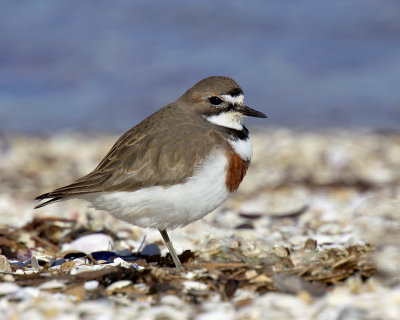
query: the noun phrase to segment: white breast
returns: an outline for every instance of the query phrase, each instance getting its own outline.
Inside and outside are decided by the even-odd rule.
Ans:
[[[166,187],[157,186],[143,189],[133,192],[120,192],[92,194],[84,196],[84,199],[90,201],[95,208],[107,211],[117,218],[142,227],[151,227],[161,229],[171,229],[188,224],[205,216],[225,201],[231,194],[226,187],[226,175],[227,159],[223,150],[219,150],[208,157],[195,175],[182,184]],[[248,150],[240,143],[232,143],[232,147],[238,152],[248,155]]]
[[[229,140],[230,145],[231,145],[234,150],[242,159],[246,161],[250,161],[252,158],[252,144],[250,136],[250,134],[246,140],[239,140],[241,139],[233,140],[234,139]]]

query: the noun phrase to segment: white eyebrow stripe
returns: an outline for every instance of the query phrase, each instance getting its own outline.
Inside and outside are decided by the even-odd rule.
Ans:
[[[245,95],[241,94],[236,96],[226,95],[221,95],[221,98],[225,101],[231,104],[236,105],[243,105],[244,103],[244,96]]]

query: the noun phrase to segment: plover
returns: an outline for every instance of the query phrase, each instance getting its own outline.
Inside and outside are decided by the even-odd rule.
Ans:
[[[34,208],[39,208],[54,202],[74,198],[87,200],[97,209],[106,211],[117,218],[141,227],[158,228],[177,268],[181,263],[167,234],[167,230],[184,226],[203,217],[218,207],[238,189],[252,158],[252,145],[248,129],[243,124],[243,119],[248,116],[266,119],[266,115],[245,105],[243,91],[235,81],[227,77],[213,76],[201,80],[174,102],[157,111],[121,136],[101,162],[93,171],[71,184],[38,196],[37,200],[50,199]]]

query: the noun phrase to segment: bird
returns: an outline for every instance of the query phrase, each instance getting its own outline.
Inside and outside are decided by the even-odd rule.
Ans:
[[[38,201],[47,200],[37,205],[35,209],[58,201],[76,198],[86,200],[96,209],[106,211],[116,218],[140,227],[158,229],[170,253],[175,267],[182,267],[167,231],[184,226],[202,218],[218,207],[237,190],[245,175],[252,158],[252,143],[248,129],[242,124],[245,117],[267,118],[266,114],[244,105],[244,95],[242,89],[233,79],[223,76],[210,76],[198,82],[175,101],[165,106],[146,118],[121,136],[93,171],[72,183],[36,197]]]

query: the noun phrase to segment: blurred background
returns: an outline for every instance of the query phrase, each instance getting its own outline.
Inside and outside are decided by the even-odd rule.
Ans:
[[[2,0],[0,11],[0,314],[11,319],[65,318],[64,313],[74,318],[130,319],[134,313],[141,319],[197,319],[198,310],[214,312],[210,317],[202,314],[201,319],[234,319],[233,314],[242,314],[244,319],[266,318],[271,319],[315,318],[322,319],[399,319],[400,279],[400,0],[268,0],[136,1],[130,0],[106,1]],[[159,244],[162,252],[166,253],[158,231],[143,229],[122,222],[80,200],[65,201],[34,211],[35,197],[72,182],[93,170],[121,134],[163,106],[175,100],[198,81],[212,75],[225,75],[234,78],[244,90],[247,104],[267,114],[269,119],[246,119],[247,124],[261,130],[251,130],[255,157],[236,195],[202,220],[170,233],[177,252],[192,249],[200,261],[256,263],[259,267],[242,273],[251,288],[244,292],[244,281],[235,268],[219,277],[215,269],[208,275],[194,271],[185,280],[213,281],[203,292],[198,286],[184,288],[185,296],[176,293],[175,300],[162,300],[172,286],[156,281],[157,286],[142,286],[112,294],[94,291],[66,283],[64,268],[59,282],[35,291],[30,289],[57,273],[44,267],[43,274],[21,276],[30,267],[18,265],[18,277],[6,280],[2,267],[17,257],[21,263],[31,256],[45,257],[50,265],[64,255],[62,248],[75,242],[73,235],[94,250],[139,250],[142,244]],[[108,239],[101,249],[84,237],[84,232],[116,236],[112,248]],[[274,261],[298,278],[280,278],[254,274],[274,269]],[[333,284],[326,295],[319,294],[302,278]],[[166,307],[167,314],[149,316],[155,304]],[[258,283],[273,283],[279,292],[266,292]],[[223,285],[213,283],[217,277],[228,281]],[[179,286],[174,272],[171,284]],[[42,295],[44,288],[50,289],[48,295]],[[102,273],[101,289],[106,281]],[[177,317],[175,311],[188,316]]]
[[[190,2],[177,0],[165,2],[131,1],[98,1],[94,2],[42,0],[42,1],[2,1],[0,15],[0,132],[45,134],[58,131],[112,132],[121,133],[166,104],[173,101],[199,80],[210,75],[225,75],[234,78],[244,89],[247,103],[266,113],[269,117],[268,121],[250,120],[250,124],[270,126],[279,125],[297,128],[346,127],[366,127],[378,130],[398,130],[400,123],[400,1],[351,0],[323,1],[318,0],[264,1],[212,1]]]

